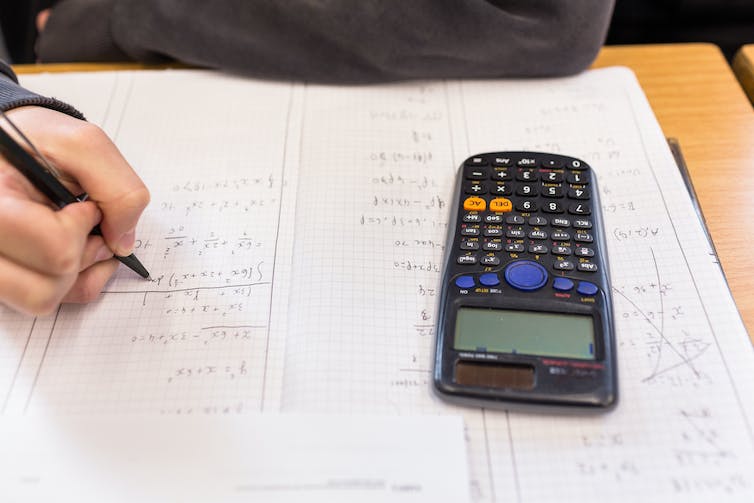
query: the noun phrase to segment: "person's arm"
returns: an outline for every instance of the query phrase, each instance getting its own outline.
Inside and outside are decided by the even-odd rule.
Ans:
[[[604,41],[614,0],[360,0],[227,0],[219,3],[200,0],[62,0],[54,8],[38,44],[41,61],[133,59],[146,62],[172,59],[200,66],[228,70],[261,77],[311,80],[325,82],[354,82],[453,77],[526,77],[564,75],[582,71],[593,59]]]
[[[87,302],[95,299],[117,267],[119,262],[111,260],[113,253],[129,255],[134,245],[134,228],[149,199],[149,192],[102,130],[84,120],[80,113],[65,103],[33,93],[19,86],[13,73],[7,65],[0,63],[0,107],[30,139],[44,155],[72,180],[70,188],[78,193],[85,190],[92,200],[69,205],[59,211],[23,177],[16,169],[0,156],[0,283],[0,303],[22,312],[35,315],[49,313],[61,302]],[[89,236],[90,231],[99,222],[104,236]],[[0,118],[0,126],[9,131],[8,125]]]

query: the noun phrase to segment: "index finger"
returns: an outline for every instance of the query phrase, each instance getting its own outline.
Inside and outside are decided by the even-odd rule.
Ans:
[[[150,199],[148,190],[142,181],[104,132],[95,125],[55,112],[49,111],[60,116],[43,130],[38,132],[35,142],[49,160],[60,169],[75,178],[78,183],[88,194],[91,200],[95,201],[103,213],[103,219],[100,225],[105,242],[117,255],[126,256],[132,252],[134,243],[134,232],[137,222]]]

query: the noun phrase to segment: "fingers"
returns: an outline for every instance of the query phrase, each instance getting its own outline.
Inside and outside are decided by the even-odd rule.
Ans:
[[[117,260],[112,259],[101,262],[98,262],[80,273],[77,279],[67,294],[63,297],[63,302],[74,303],[86,303],[96,300],[99,296],[105,285],[118,267],[119,263]]]
[[[42,33],[46,26],[48,20],[51,13],[51,9],[47,9],[43,10],[38,13],[36,19],[36,26],[38,33]]]
[[[76,274],[63,277],[49,276],[23,267],[5,258],[0,257],[0,302],[20,312],[31,315],[43,315],[50,314],[59,304],[65,293],[69,291],[75,280]]]
[[[70,205],[59,211],[55,211],[46,206],[29,200],[0,195],[0,236],[8,236],[13,238],[0,240],[0,254],[22,266],[47,275],[64,275],[78,273],[81,267],[81,259],[88,235],[101,218],[101,213],[94,203],[87,202]]]
[[[101,236],[90,236],[87,241],[81,261],[80,270],[82,272],[99,262],[105,261],[114,257],[113,253],[105,243]]]
[[[149,201],[149,192],[143,183],[104,132],[96,126],[86,122],[74,119],[61,113],[37,107],[22,107],[11,111],[14,120],[54,165],[75,179],[92,200],[96,202],[103,214],[101,229],[106,243],[117,255],[126,256],[133,251],[135,235],[134,231],[139,218]]]

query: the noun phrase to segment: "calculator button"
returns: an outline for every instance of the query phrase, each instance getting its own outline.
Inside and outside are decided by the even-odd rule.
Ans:
[[[500,279],[496,273],[487,273],[480,275],[479,280],[480,284],[484,286],[496,286],[500,284]]]
[[[517,243],[510,243],[505,246],[505,250],[506,252],[515,253],[519,253],[524,252],[525,248],[523,244]]]
[[[598,269],[597,265],[591,262],[580,262],[578,265],[578,269],[579,271],[588,272],[596,272]]]
[[[480,229],[477,227],[463,227],[461,230],[461,235],[468,236],[479,236],[480,234]]]
[[[581,229],[591,229],[592,225],[591,221],[584,219],[575,219],[573,225],[573,227]]]
[[[572,238],[568,232],[561,230],[556,230],[551,233],[551,239],[554,241],[568,241]]]
[[[529,239],[536,240],[543,240],[547,239],[548,235],[548,233],[542,230],[531,230],[528,234]]]
[[[478,181],[467,182],[464,186],[464,190],[466,194],[474,194],[479,195],[487,193],[487,189],[486,185]]]
[[[474,255],[461,255],[457,257],[457,263],[461,265],[473,265],[477,263],[477,257]]]
[[[488,175],[486,170],[481,168],[467,167],[465,170],[465,178],[468,180],[483,180],[487,179]]]
[[[503,234],[503,229],[499,227],[485,227],[483,234],[486,237],[501,237]]]
[[[591,243],[593,242],[593,237],[591,234],[584,232],[579,231],[575,233],[574,240],[578,242]]]
[[[503,245],[501,241],[499,240],[492,240],[488,241],[483,242],[483,250],[493,252],[500,251],[503,249]]]
[[[553,280],[553,289],[560,291],[570,291],[574,286],[574,282],[567,278],[562,277],[558,277]]]
[[[517,166],[522,167],[533,167],[537,165],[536,159],[532,158],[522,158],[517,162]]]
[[[492,179],[499,181],[509,181],[513,179],[512,174],[510,170],[506,169],[495,169],[492,174]]]
[[[541,162],[541,167],[545,168],[554,169],[559,169],[563,167],[564,163],[562,160],[554,158],[546,158]]]
[[[556,255],[567,256],[568,256],[572,254],[572,250],[570,247],[566,246],[553,246],[552,249],[552,253]]]
[[[520,225],[524,224],[525,220],[523,216],[517,215],[511,215],[506,218],[506,222],[507,224]]]
[[[495,198],[490,201],[489,206],[489,211],[500,212],[509,212],[513,209],[512,207],[512,203],[509,199],[503,198]]]
[[[500,167],[507,167],[512,166],[512,159],[508,157],[494,157],[493,161],[492,162],[493,166]]]
[[[498,182],[490,189],[491,194],[501,196],[507,195],[511,195],[513,191],[511,185],[502,182]]]
[[[537,205],[534,201],[526,200],[524,201],[519,201],[515,207],[517,211],[524,212],[529,212],[537,210]]]
[[[484,199],[477,197],[469,197],[464,200],[463,208],[467,211],[482,211],[486,209],[486,202]]]
[[[547,213],[562,213],[565,211],[563,205],[557,202],[548,202],[542,206],[542,211],[546,212]]]
[[[519,239],[525,237],[525,233],[523,229],[510,229],[506,231],[506,237],[509,238]]]
[[[543,182],[554,183],[559,183],[563,181],[564,177],[562,173],[552,171],[550,172],[541,172],[541,178]]]
[[[595,254],[594,250],[590,248],[582,246],[576,248],[574,252],[576,256],[583,257],[593,257]]]
[[[527,185],[519,185],[516,190],[516,195],[523,196],[537,196],[537,190],[534,185],[530,185],[526,184]]]
[[[558,186],[544,186],[542,189],[542,196],[552,198],[560,198],[564,196],[564,193],[562,188]]]
[[[543,266],[535,262],[522,260],[514,262],[506,267],[504,275],[507,283],[513,287],[525,291],[533,291],[539,289],[547,283],[548,278],[548,274]]]
[[[567,175],[566,181],[571,184],[577,184],[581,185],[589,183],[589,173],[583,172],[574,172]]]
[[[549,250],[547,246],[542,244],[536,244],[529,246],[528,250],[530,252],[528,253],[539,254],[546,254],[550,251]]]
[[[585,295],[592,296],[598,293],[599,289],[596,285],[590,282],[584,281],[580,281],[577,290],[579,294]]]
[[[570,189],[568,192],[568,198],[573,199],[585,200],[590,198],[590,191],[586,189]]]
[[[492,224],[500,224],[504,221],[502,215],[496,214],[487,214],[489,215],[485,215],[484,219],[485,223]]]
[[[475,156],[470,158],[465,161],[465,165],[468,166],[476,167],[481,166],[485,166],[489,163],[488,162],[486,158],[482,156]]]
[[[481,215],[480,215],[476,213],[471,213],[473,214],[465,214],[463,217],[463,221],[467,223],[477,223],[481,222]]]
[[[493,255],[486,255],[481,257],[480,262],[482,264],[488,266],[495,266],[500,264],[500,259],[497,257]]]
[[[534,226],[544,226],[548,224],[548,222],[546,218],[539,216],[536,216],[529,218],[528,223],[529,225]]]
[[[570,220],[569,220],[565,218],[556,217],[551,219],[551,225],[555,227],[568,227],[571,225]]]
[[[519,181],[528,182],[532,182],[538,180],[538,175],[536,171],[529,169],[524,169],[517,172],[516,179]]]
[[[584,203],[574,203],[569,206],[569,213],[576,215],[588,215],[592,213],[588,205]]]
[[[478,250],[480,246],[479,241],[477,240],[462,240],[460,244],[460,249],[465,250]]]
[[[568,260],[563,260],[561,261],[557,261],[553,263],[553,267],[555,270],[568,271],[573,270],[574,268],[574,264],[572,261]]]
[[[465,289],[472,288],[476,285],[475,284],[473,277],[468,275],[464,275],[456,278],[455,283],[457,287]]]
[[[574,170],[584,170],[588,169],[588,165],[577,159],[573,159],[567,163],[567,168]]]

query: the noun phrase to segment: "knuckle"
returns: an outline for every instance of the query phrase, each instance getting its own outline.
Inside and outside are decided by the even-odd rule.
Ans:
[[[121,198],[120,204],[121,204],[125,207],[135,210],[141,211],[148,205],[151,199],[151,195],[146,187],[143,185],[124,194]]]
[[[67,124],[68,130],[65,138],[72,144],[85,144],[90,145],[93,143],[97,144],[101,141],[107,138],[107,136],[101,128],[95,124],[84,121],[78,121]]]

